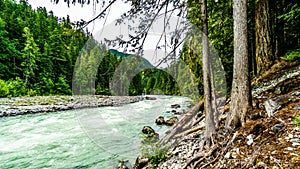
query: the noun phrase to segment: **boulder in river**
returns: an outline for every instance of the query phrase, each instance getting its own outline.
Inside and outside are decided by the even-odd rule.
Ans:
[[[165,124],[169,126],[171,126],[177,122],[178,120],[179,119],[175,116],[174,116],[169,119],[165,121]]]
[[[130,160],[120,160],[118,166],[117,165],[116,169],[132,169],[132,167],[129,161]]]
[[[165,123],[164,117],[163,116],[159,116],[156,120],[155,122],[157,125],[161,125]]]
[[[144,126],[142,130],[142,131],[146,136],[142,141],[143,144],[151,143],[155,142],[159,140],[159,134],[155,132],[155,130],[149,126]]]
[[[147,158],[143,158],[142,156],[138,156],[135,163],[134,168],[135,169],[141,169],[147,165],[149,161],[149,159]]]
[[[175,112],[173,113],[176,115],[181,115],[186,113],[186,112],[183,108],[181,111]]]
[[[142,130],[143,133],[149,135],[153,135],[155,132],[155,130],[149,126],[144,126]]]
[[[147,100],[156,100],[158,98],[147,96],[144,98]]]
[[[175,108],[176,109],[182,107],[178,104],[174,104],[170,106],[172,107],[170,108]]]

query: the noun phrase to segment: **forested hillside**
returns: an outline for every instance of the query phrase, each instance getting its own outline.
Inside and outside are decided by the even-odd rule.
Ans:
[[[67,15],[66,18],[58,18],[44,8],[40,8],[33,10],[29,4],[24,0],[17,4],[10,0],[0,0],[0,61],[0,96],[44,95],[58,95],[71,94],[72,71],[80,49],[84,44],[88,37],[86,33],[72,29],[72,25]]]
[[[108,95],[112,94],[109,88],[110,82],[117,68],[122,61],[131,55],[112,50],[107,51],[98,68],[91,68],[91,64],[99,63],[99,60],[93,60],[99,47],[96,41],[92,49],[82,49],[88,39],[92,37],[89,33],[75,29],[68,16],[60,19],[44,8],[32,9],[30,5],[24,0],[17,3],[11,0],[0,0],[0,84],[0,97],[30,95],[72,95],[72,78],[75,78],[74,86],[76,90],[84,90],[79,88],[76,79],[90,87],[81,93],[92,93]],[[278,1],[274,3],[264,0],[258,2],[252,0],[248,2],[248,30],[250,71],[252,77],[261,73],[273,64],[275,60],[283,58],[291,60],[299,58],[299,45],[300,9],[299,2],[289,1]],[[180,57],[188,67],[190,72],[182,71],[186,68],[183,63],[175,63],[168,68],[161,70],[152,68],[142,71],[134,77],[130,83],[129,94],[134,95],[145,93],[156,93],[172,95],[177,95],[185,93],[193,93],[196,85],[200,98],[203,94],[203,84],[202,59],[193,49],[201,50],[195,40],[202,35],[196,32],[193,36],[194,45],[187,41],[182,50]],[[232,1],[223,2],[217,1],[207,1],[208,13],[208,36],[211,44],[216,50],[222,62],[225,72],[228,94],[231,89],[233,66],[233,32]],[[188,12],[187,17],[194,27],[202,28],[201,13],[201,4],[197,1],[187,1]],[[95,70],[97,74],[93,81],[94,87],[84,74]],[[80,69],[74,70],[77,58],[79,62],[84,63]],[[220,80],[215,82],[223,85],[226,81]],[[187,77],[188,73],[193,73],[193,78]],[[171,77],[169,72],[176,72]],[[125,80],[123,76],[119,80]],[[217,63],[216,59],[213,64]]]
[[[132,56],[115,50],[104,51],[105,54],[101,60],[94,60],[103,54],[98,43],[92,40],[91,49],[87,49],[83,48],[88,39],[93,37],[89,33],[74,29],[69,17],[59,18],[53,15],[52,11],[47,11],[46,8],[39,8],[35,10],[24,0],[18,4],[11,0],[0,0],[0,61],[0,97],[7,97],[45,95],[68,95],[72,94],[72,79],[74,74],[75,82],[74,86],[76,90],[76,82],[84,83],[86,85],[91,85],[86,75],[94,68],[97,74],[94,80],[95,84],[93,88],[94,91],[90,88],[83,89],[82,93],[89,93],[94,92],[95,94],[111,95],[109,88],[109,84],[118,65],[125,59]],[[161,70],[149,69],[136,75],[132,80],[128,94],[133,95],[139,95],[143,93],[153,93],[154,88],[160,92],[160,94],[180,94],[178,87],[175,89],[175,80],[167,73]],[[81,66],[73,73],[77,59]],[[150,68],[154,67],[145,59],[146,67]],[[98,63],[99,67],[90,67]]]

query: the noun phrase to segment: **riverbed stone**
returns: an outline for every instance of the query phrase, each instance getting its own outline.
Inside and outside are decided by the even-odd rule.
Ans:
[[[170,106],[172,107],[170,108],[175,108],[176,109],[182,107],[178,104],[174,104]]]
[[[102,96],[93,95],[89,96],[47,96],[25,97],[7,98],[3,98],[0,104],[0,117],[10,116],[14,116],[26,114],[42,113],[58,111],[62,111],[79,108],[90,108],[106,106],[115,106],[137,102],[143,100],[143,97],[139,96]]]
[[[148,100],[156,100],[158,98],[154,97],[146,96],[145,99]]]
[[[162,125],[166,122],[165,121],[163,116],[159,116],[156,120],[155,123],[158,125]]]
[[[175,124],[178,120],[177,116],[174,116],[169,119],[165,121],[165,124],[169,126],[171,126]]]
[[[138,156],[135,163],[134,168],[135,169],[141,169],[147,165],[149,161],[149,159],[147,158],[141,157],[143,156]]]
[[[143,133],[149,135],[156,133],[155,132],[155,131],[152,127],[148,126],[144,126],[142,130]]]
[[[177,112],[174,112],[175,115],[181,115],[186,113],[187,112],[183,109]]]
[[[120,160],[118,166],[117,165],[116,169],[132,169],[132,167],[129,161],[130,160]]]

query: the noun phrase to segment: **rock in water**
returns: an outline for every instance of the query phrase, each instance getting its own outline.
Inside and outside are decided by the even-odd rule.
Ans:
[[[170,108],[175,108],[176,109],[182,107],[178,104],[174,104],[170,106],[172,107]]]
[[[147,96],[144,98],[147,100],[156,100],[158,98]]]
[[[138,156],[135,163],[134,169],[141,169],[147,165],[149,161],[149,159],[147,158],[143,158],[142,156]]]
[[[179,115],[185,114],[186,112],[184,109],[178,112],[174,112],[174,114]]]
[[[146,134],[150,135],[155,133],[155,130],[149,126],[144,126],[142,130],[143,133]]]
[[[159,116],[156,120],[155,122],[157,125],[161,125],[165,123],[164,117],[163,116]]]
[[[117,165],[116,169],[132,169],[133,168],[130,163],[129,160],[120,160],[118,166]]]
[[[178,118],[175,116],[172,117],[166,121],[165,122],[166,125],[171,126],[178,121]]]

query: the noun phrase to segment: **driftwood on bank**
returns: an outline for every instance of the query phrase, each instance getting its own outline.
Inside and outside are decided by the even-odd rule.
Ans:
[[[196,116],[197,118],[197,113],[204,108],[204,104],[203,100],[202,100],[185,114],[183,118],[172,126],[166,133],[166,135],[158,142],[162,145],[169,143],[174,139],[176,135],[179,135],[187,130],[191,129],[194,121],[193,121]]]
[[[256,97],[268,91],[275,91],[276,87],[281,86],[288,86],[288,84],[298,84],[299,79],[300,75],[300,66],[297,66],[295,70],[292,70],[288,72],[284,75],[281,76],[281,77],[271,80],[268,82],[263,83],[259,86],[257,86],[253,91],[252,89],[252,94],[255,98]]]
[[[204,130],[202,129],[205,128],[205,125],[201,125],[196,127],[195,127],[183,132],[176,135],[175,134],[175,138],[182,137],[188,135],[188,134],[196,132],[200,130]]]

